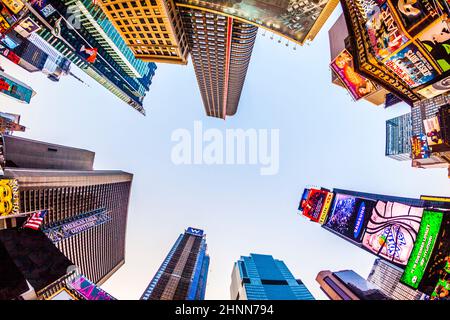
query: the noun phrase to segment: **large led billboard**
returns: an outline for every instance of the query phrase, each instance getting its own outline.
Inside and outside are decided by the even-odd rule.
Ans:
[[[412,250],[414,246],[422,217],[423,212],[423,208],[411,206],[399,203],[378,201],[373,210],[367,225],[362,244],[367,249],[371,252],[391,262],[401,265],[406,265]]]
[[[443,212],[431,210],[425,210],[415,245],[400,281],[405,284],[430,296],[431,299],[436,300],[444,299],[449,301],[450,283],[450,216],[448,212]]]
[[[316,189],[313,188],[309,189],[305,189],[300,204],[299,209],[303,215],[310,219],[311,221],[316,222],[323,224],[327,218],[333,198],[334,194],[328,190]]]
[[[327,221],[323,226],[327,229],[341,235],[352,242],[361,243],[363,238],[364,233],[366,226],[376,202],[372,200],[343,194],[336,194],[332,208]]]
[[[0,179],[0,216],[6,216],[19,214],[20,207],[19,196],[19,190],[18,181],[15,179]]]
[[[312,40],[323,24],[331,14],[338,4],[339,0],[305,0],[301,1],[279,0],[176,0],[178,6],[183,6],[196,9],[207,10],[219,14],[227,15],[238,19],[270,30],[298,43],[302,44],[307,40]]]
[[[23,83],[16,79],[0,71],[0,93],[16,99],[22,102],[30,103],[31,99],[35,93],[32,88]]]
[[[79,275],[72,281],[68,285],[68,287],[74,290],[87,300],[117,300],[106,292],[97,286],[83,275]]]

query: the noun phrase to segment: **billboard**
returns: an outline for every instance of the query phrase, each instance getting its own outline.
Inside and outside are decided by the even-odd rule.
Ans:
[[[430,299],[449,299],[450,283],[450,217],[448,212],[425,210],[417,238],[416,242],[405,270],[400,280],[403,283],[426,294],[430,295]]]
[[[323,226],[332,231],[341,235],[351,241],[361,243],[362,241],[364,232],[371,213],[376,204],[376,201],[344,194],[336,194],[328,220]]]
[[[397,264],[402,265],[406,265],[414,245],[422,217],[423,212],[423,208],[418,207],[414,207],[399,203],[378,201],[372,212],[370,219],[369,219],[363,239],[363,247],[367,249],[378,256]]]
[[[0,216],[6,216],[19,214],[20,209],[19,194],[19,190],[18,181],[15,179],[0,179]]]
[[[299,209],[303,215],[310,219],[311,221],[316,222],[323,224],[328,214],[334,194],[326,190],[315,189],[305,189]]]
[[[216,13],[228,15],[236,18],[268,29],[280,34],[289,39],[303,44],[307,39],[311,39],[338,4],[338,1],[332,0],[307,0],[301,1],[279,0],[230,0],[226,1],[222,0],[178,0],[176,5],[210,10]],[[321,25],[316,27],[316,23]]]
[[[3,3],[15,14],[19,13],[24,7],[25,6],[23,2],[20,0],[2,0]]]
[[[440,126],[439,121],[437,116],[431,118],[423,120],[428,145],[431,146],[444,143],[443,142],[442,135]]]
[[[97,226],[105,223],[111,219],[106,213],[106,208],[101,208],[82,215],[81,217],[75,218],[76,220],[71,219],[71,221],[43,230],[49,238],[51,240],[55,243],[80,233],[88,230]]]
[[[30,87],[24,84],[10,76],[0,71],[0,92],[8,96],[16,99],[23,102],[30,103],[32,97],[35,93]]]
[[[419,35],[418,40],[419,44],[425,49],[432,58],[435,63],[440,67],[443,72],[450,70],[450,53],[446,50],[450,45],[450,35],[449,28],[446,21],[439,19],[421,34]]]
[[[190,227],[186,230],[186,233],[196,236],[202,237],[204,233],[204,231],[203,230]]]
[[[353,64],[353,58],[351,54],[345,49],[331,62],[330,66],[333,71],[338,77],[342,81],[354,100],[358,100],[365,96],[374,92],[377,90],[375,84],[369,80],[355,72]]]
[[[417,135],[413,135],[411,138],[411,142],[412,158],[413,160],[430,158],[431,151],[428,145],[427,138],[425,134],[419,134]]]
[[[385,61],[385,65],[404,81],[408,85],[412,88],[415,88],[423,84],[431,82],[438,74],[424,56],[414,44],[409,44],[404,48],[392,55]]]
[[[117,300],[99,287],[98,287],[83,275],[80,275],[70,282],[69,281],[68,287],[76,291],[83,297],[87,300]]]

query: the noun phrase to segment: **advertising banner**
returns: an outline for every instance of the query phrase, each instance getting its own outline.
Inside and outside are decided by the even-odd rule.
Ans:
[[[87,300],[116,300],[116,299],[98,287],[84,276],[80,275],[73,280],[73,281],[69,283],[69,287],[76,291]]]
[[[412,36],[414,36],[431,23],[438,19],[440,15],[436,10],[436,5],[438,5],[440,10],[444,8],[434,0],[388,0],[392,7],[396,12],[401,21],[402,24],[408,33]]]
[[[406,265],[412,251],[420,225],[424,208],[410,206],[399,203],[378,201],[369,220],[363,240],[363,246],[374,254],[399,265]]]
[[[302,212],[302,214],[314,222],[319,222],[323,224],[328,214],[333,197],[333,193],[325,190],[315,189],[305,189],[304,196],[305,198],[302,197],[302,201],[300,205],[300,209]]]
[[[6,216],[19,214],[20,208],[19,194],[19,190],[18,181],[15,179],[0,179],[0,216]]]
[[[339,1],[327,0],[318,1],[316,0],[292,1],[286,0],[233,0],[229,1],[217,0],[178,0],[177,3],[211,10],[245,20],[267,28],[279,33],[292,40],[303,43],[316,22],[319,16],[329,9],[329,14],[336,6]]]
[[[425,87],[421,89],[417,90],[417,93],[421,95],[427,99],[430,99],[437,96],[442,94],[445,93],[450,90],[450,77],[445,78]]]
[[[417,134],[419,135],[414,135],[411,137],[411,141],[412,157],[413,160],[430,158],[430,153],[431,153],[427,142],[427,138],[425,134]]]
[[[421,34],[418,36],[417,40],[428,53],[440,68],[444,72],[450,70],[450,51],[446,48],[450,48],[450,36],[449,27],[446,21],[439,19]]]
[[[369,36],[371,48],[376,58],[380,61],[387,58],[410,40],[401,30],[399,24],[395,18],[393,13],[387,3],[385,3],[379,6],[375,6],[373,11],[368,14],[368,19],[365,26]]]
[[[376,201],[343,194],[336,194],[333,206],[327,221],[323,226],[328,229],[341,235],[350,240],[358,243],[362,242],[364,232],[371,213],[376,204]]]
[[[410,44],[390,57],[384,62],[386,66],[407,84],[410,88],[414,88],[432,81],[438,74],[424,56],[414,44]]]
[[[443,143],[441,130],[438,118],[437,116],[431,118],[423,120],[428,145],[430,146],[434,145],[441,144]]]
[[[16,99],[20,101],[28,103],[31,101],[31,97],[33,96],[34,92],[31,88],[27,86],[10,76],[0,71],[0,92],[6,95]]]
[[[55,243],[90,229],[107,222],[112,219],[106,214],[106,209],[102,208],[85,214],[81,217],[75,220],[70,221],[54,227],[49,228],[43,231],[49,238],[51,240]]]
[[[448,213],[441,212],[437,211],[425,210],[422,221],[414,247],[407,265],[400,281],[405,284],[426,294],[430,295],[430,299],[449,299],[450,281],[450,217]]]
[[[2,0],[3,3],[15,14],[19,13],[24,7],[25,6],[22,0]]]
[[[353,58],[351,54],[345,49],[331,62],[330,66],[331,68],[341,81],[342,81],[354,100],[358,100],[367,95],[376,91],[375,84],[369,80],[355,72],[353,64]]]

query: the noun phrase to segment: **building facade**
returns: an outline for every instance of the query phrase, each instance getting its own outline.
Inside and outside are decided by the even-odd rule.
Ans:
[[[369,275],[367,281],[375,285],[386,295],[392,299],[397,300],[421,300],[424,296],[424,294],[405,285],[400,283],[400,279],[404,271],[404,270],[384,260],[380,259],[376,259]]]
[[[208,12],[184,7],[179,7],[188,41],[196,76],[206,113],[209,116],[223,119],[236,113],[256,38],[258,28],[250,24],[244,23],[229,17]]]
[[[318,273],[316,280],[319,284],[321,289],[327,296],[331,300],[390,300],[388,296],[384,295],[378,287],[363,278],[352,270],[345,270],[336,272],[332,272],[328,270],[325,270]]]
[[[401,116],[387,120],[386,123],[386,148],[385,155],[390,158],[401,161],[407,160],[411,160],[411,148],[412,126],[412,116],[410,112]]]
[[[204,300],[210,259],[206,252],[207,251],[206,236],[202,230],[192,228],[188,228],[185,233],[180,235],[152,280],[142,295],[140,300]]]
[[[247,257],[243,255],[234,265],[230,290],[232,300],[314,300],[313,296],[301,280],[295,279],[283,261],[277,260],[269,255],[251,254]]]
[[[134,1],[112,0],[101,0],[99,3],[103,11],[111,22],[120,33],[127,45],[138,59],[145,61],[169,63],[182,64],[187,64],[188,50],[188,45],[180,17],[173,0],[154,0]]]

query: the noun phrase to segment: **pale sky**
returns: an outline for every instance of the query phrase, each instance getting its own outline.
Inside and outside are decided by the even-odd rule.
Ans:
[[[274,36],[258,34],[237,114],[225,120],[206,118],[192,65],[184,66],[159,64],[150,91],[145,100],[146,118],[141,115],[73,66],[73,72],[85,80],[89,88],[69,76],[54,84],[42,74],[31,74],[1,57],[0,64],[8,73],[32,86],[37,93],[30,105],[18,103],[7,97],[0,96],[0,111],[22,114],[22,123],[29,129],[19,136],[96,151],[95,169],[120,169],[134,174],[128,217],[126,244],[126,263],[101,287],[118,299],[138,300],[177,238],[189,226],[205,229],[211,262],[206,293],[206,299],[229,299],[233,264],[242,255],[253,253],[269,254],[284,261],[295,277],[302,279],[316,299],[326,299],[315,280],[318,271],[352,269],[366,278],[376,257],[297,215],[298,203],[305,186],[312,185],[418,198],[422,194],[450,196],[450,184],[446,169],[414,169],[409,161],[401,162],[385,157],[385,120],[409,112],[410,107],[403,103],[387,109],[362,101],[355,103],[345,90],[331,83],[328,31],[342,10],[337,9],[310,46],[298,47],[296,51]],[[171,141],[172,131],[183,128],[193,132],[194,121],[202,121],[203,129],[216,128],[223,132],[227,129],[280,129],[280,166],[278,175],[261,176],[258,165],[174,165],[171,160],[171,151],[175,143]]]

